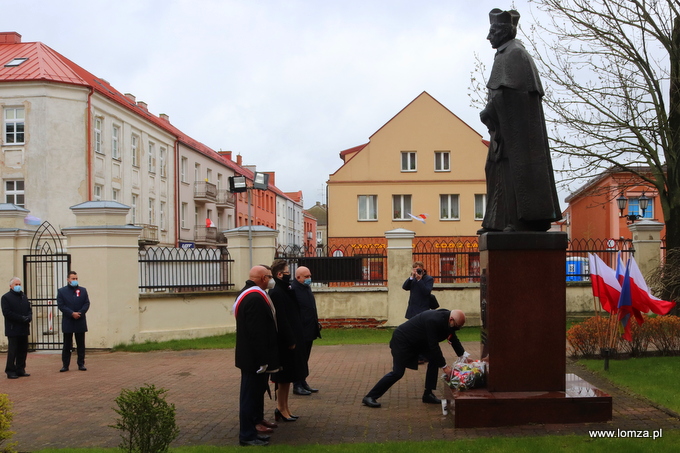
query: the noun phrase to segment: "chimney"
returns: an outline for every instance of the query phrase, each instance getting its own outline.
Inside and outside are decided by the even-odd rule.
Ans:
[[[136,104],[136,98],[133,94],[127,93],[125,93],[125,97],[131,102],[134,104]]]
[[[161,119],[169,123],[169,116],[166,114],[162,113],[160,114],[159,115],[160,119]]]
[[[237,157],[236,163],[238,164],[236,165],[242,166],[242,157],[239,153],[236,157]]]
[[[16,44],[21,43],[21,35],[16,32],[0,32],[0,44]]]
[[[137,104],[137,106],[143,110],[148,112],[148,105],[147,103],[142,101],[138,101]]]
[[[232,159],[232,151],[223,151],[221,150],[217,153],[225,157],[229,160],[231,161]]]

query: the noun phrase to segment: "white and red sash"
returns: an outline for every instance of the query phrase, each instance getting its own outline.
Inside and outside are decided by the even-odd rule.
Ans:
[[[237,316],[239,306],[242,300],[248,295],[254,293],[258,293],[262,296],[269,307],[272,313],[275,325],[277,325],[276,315],[276,311],[273,303],[266,292],[257,286],[253,286],[242,292],[237,298],[233,306],[232,311],[235,317]]]

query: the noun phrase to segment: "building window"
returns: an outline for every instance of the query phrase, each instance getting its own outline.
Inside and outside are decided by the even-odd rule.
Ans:
[[[212,171],[211,169],[207,169],[206,172],[206,181],[212,183]]]
[[[113,126],[112,129],[112,152],[111,154],[113,159],[115,159],[120,160],[119,141],[119,132],[120,130],[118,126]]]
[[[161,147],[159,153],[160,151],[160,173],[161,177],[166,177],[167,175],[166,171],[167,163],[167,149],[163,147]]]
[[[188,162],[188,158],[184,157],[181,158],[180,174],[180,178],[181,182],[187,182]]]
[[[450,171],[450,151],[435,151],[435,171]]]
[[[194,213],[194,230],[199,224],[199,210],[198,206],[195,206]]]
[[[201,171],[200,170],[200,164],[196,163],[195,164],[195,169],[194,182],[197,182],[201,180],[200,175]]]
[[[630,197],[628,200],[628,215],[643,215],[639,207],[639,197]],[[650,219],[654,219],[654,202],[653,198],[649,197],[649,202],[647,207],[645,210],[644,215],[640,218]]]
[[[317,244],[321,244],[323,239],[321,231],[317,231],[316,234],[316,240]]]
[[[188,203],[182,203],[181,208],[180,216],[181,224],[181,228],[187,228],[186,225],[186,220],[188,208]]]
[[[160,210],[159,214],[160,218],[159,226],[161,230],[165,230],[166,228],[165,224],[166,222],[166,203],[164,202],[160,202]]]
[[[486,208],[486,194],[475,194],[475,220],[483,220]]]
[[[25,139],[24,129],[25,131],[25,112],[24,108],[5,108],[4,112],[5,132],[5,144],[23,144]]]
[[[401,171],[416,171],[416,152],[412,151],[406,152],[401,152]]]
[[[131,217],[131,223],[133,224],[137,224],[137,195],[132,195],[131,202],[131,211],[130,209]]]
[[[97,116],[94,120],[94,151],[100,154],[104,154],[102,147],[102,119]]]
[[[223,175],[220,173],[218,173],[217,178],[217,189],[220,190],[223,188]]]
[[[132,163],[133,167],[139,167],[140,161],[139,151],[139,147],[138,144],[139,140],[138,136],[132,134],[131,141]]]
[[[155,144],[153,143],[149,143],[148,148],[148,169],[149,173],[155,173],[156,171],[156,161]]]
[[[5,183],[5,202],[16,205],[21,207],[25,207],[24,180],[6,180]]]
[[[93,195],[94,201],[101,201],[102,197],[102,191],[103,187],[100,185],[95,185],[94,187],[94,191]]]
[[[411,220],[411,217],[409,215],[411,212],[411,195],[393,195],[393,220]]]
[[[155,225],[155,199],[151,198],[149,198],[148,203],[148,223],[153,225],[154,223]]]
[[[370,221],[377,220],[377,195],[359,195],[358,198],[358,220],[363,221]]]
[[[120,192],[118,189],[112,189],[112,200],[117,202],[118,200],[119,202]]]
[[[440,220],[459,220],[459,195],[455,194],[441,194],[440,197]]]

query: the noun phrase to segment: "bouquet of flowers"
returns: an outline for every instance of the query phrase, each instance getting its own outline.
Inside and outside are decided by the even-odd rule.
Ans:
[[[485,371],[486,363],[481,361],[475,361],[468,363],[458,361],[451,366],[451,373],[446,373],[441,376],[442,380],[452,389],[456,391],[462,391],[483,386],[485,382]]]

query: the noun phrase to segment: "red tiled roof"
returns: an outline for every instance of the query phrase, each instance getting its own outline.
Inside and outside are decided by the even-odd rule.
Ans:
[[[368,145],[368,143],[361,145],[350,148],[340,152],[340,156],[344,161],[346,156],[350,154],[356,153],[360,151]]]

